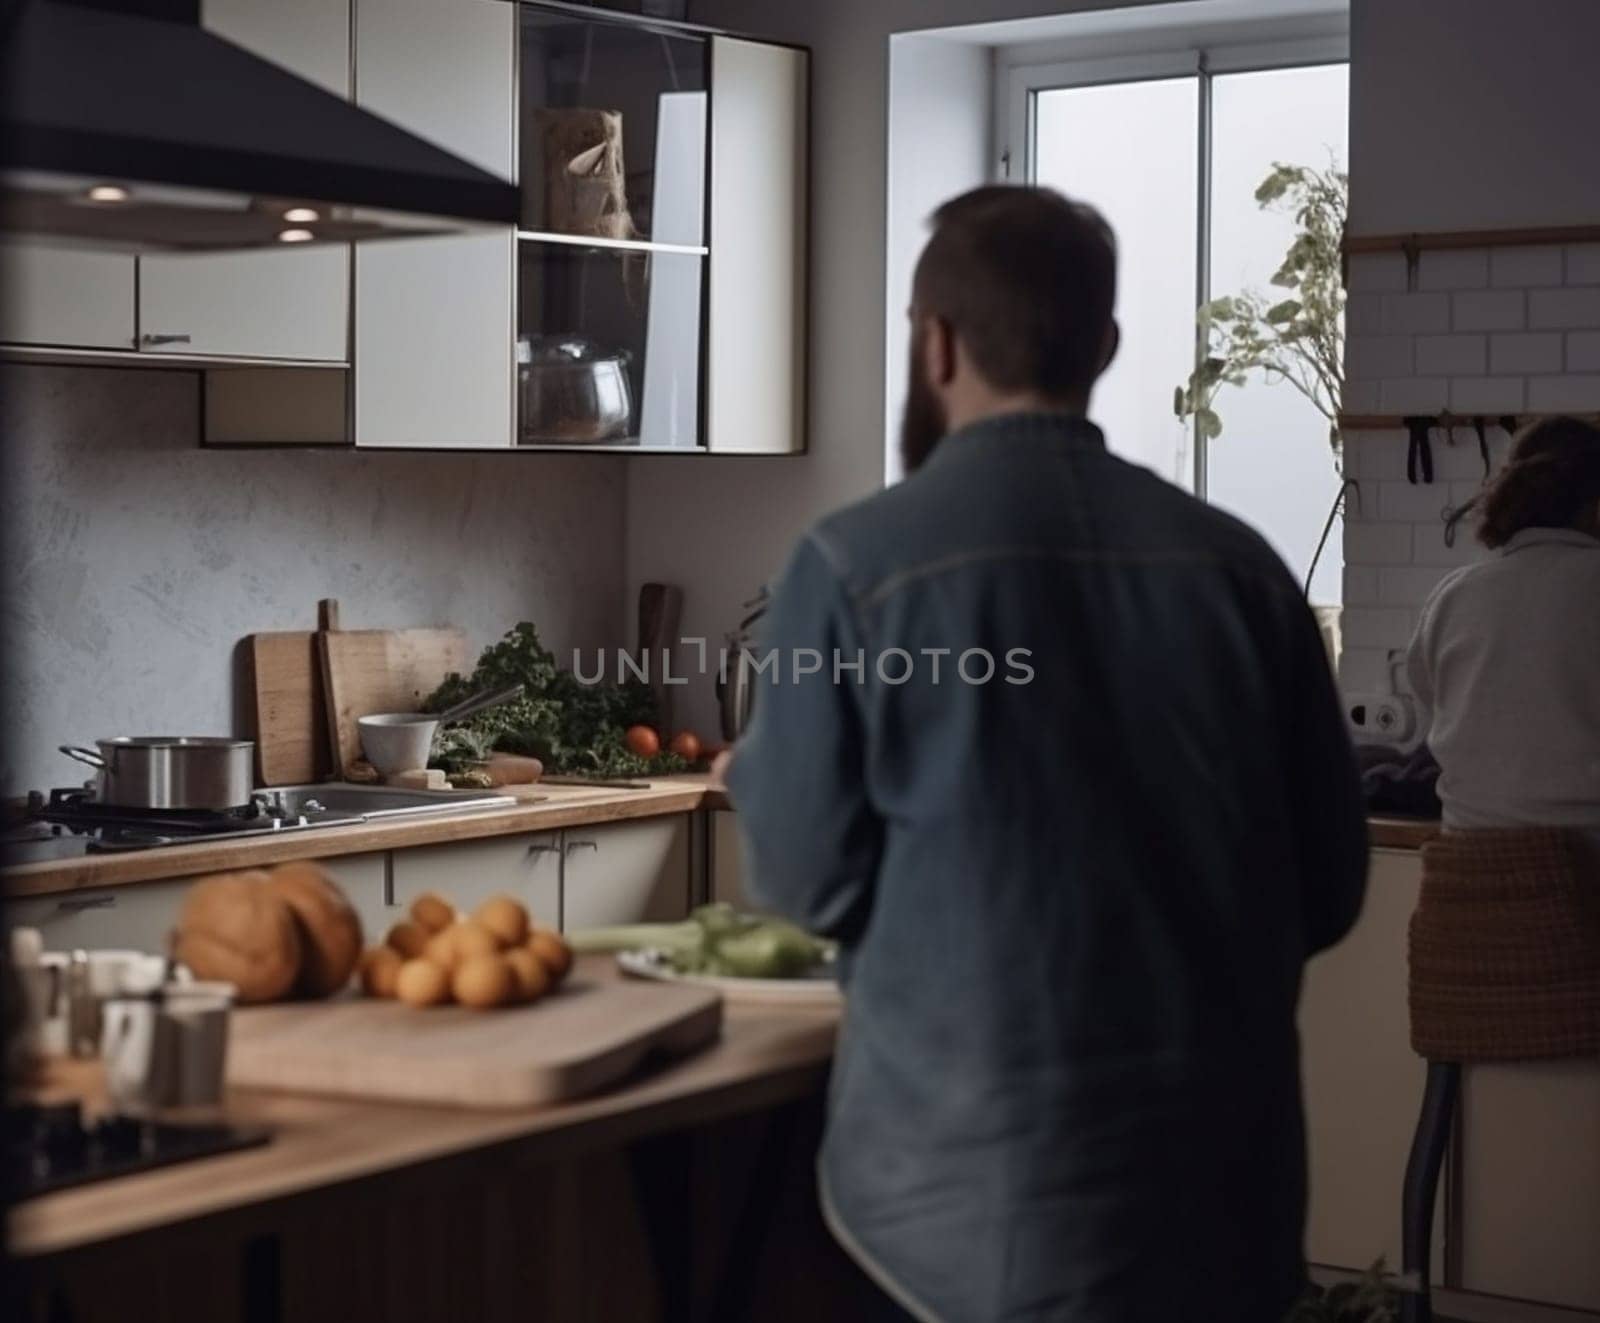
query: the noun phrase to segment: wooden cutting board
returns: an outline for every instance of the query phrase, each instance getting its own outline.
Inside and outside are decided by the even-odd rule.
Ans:
[[[262,633],[250,636],[248,643],[253,669],[255,735],[258,784],[269,787],[306,783],[323,779],[328,771],[328,725],[324,705],[318,639],[315,631]]]
[[[393,1001],[352,998],[320,1003],[244,1008],[233,1014],[227,1071],[228,1082],[235,1086],[480,1108],[532,1106],[584,1096],[620,1080],[652,1055],[682,1056],[711,1042],[720,1032],[723,1005],[717,993],[698,988],[618,982],[580,970],[557,992],[530,1006],[483,1011],[451,1006],[416,1010]]]
[[[467,673],[472,668],[465,634],[457,628],[338,631],[323,633],[320,640],[330,744],[336,753],[336,768],[341,771],[361,756],[357,719],[363,715],[417,711],[422,700],[452,672]]]

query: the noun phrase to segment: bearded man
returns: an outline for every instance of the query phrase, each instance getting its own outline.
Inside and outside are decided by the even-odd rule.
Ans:
[[[1367,842],[1358,779],[1319,633],[1294,581],[1262,539],[1239,522],[1111,453],[1089,416],[1092,388],[1116,352],[1114,237],[1095,211],[1046,190],[990,186],[943,206],[915,273],[903,482],[823,520],[802,539],[776,592],[762,645],[779,656],[726,776],[747,844],[748,886],[758,903],[839,939],[846,1007],[819,1173],[830,1229],[881,1290],[884,1317],[1096,1323],[1278,1323],[1304,1283],[1305,1161],[1295,1011],[1305,960],[1351,926],[1363,896]]]

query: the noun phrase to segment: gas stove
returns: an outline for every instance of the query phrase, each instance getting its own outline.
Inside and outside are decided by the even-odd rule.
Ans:
[[[30,793],[22,821],[0,836],[0,864],[11,865],[72,858],[90,854],[126,852],[218,839],[229,839],[314,830],[400,816],[512,806],[519,801],[506,796],[478,791],[424,791],[331,783],[258,790],[249,805],[222,811],[141,810],[99,803],[89,788],[72,788]]]
[[[87,1117],[77,1100],[48,1103],[21,1103],[6,1110],[3,1178],[14,1198],[23,1199],[53,1191],[261,1145],[269,1142],[269,1131],[259,1127],[236,1127],[223,1124],[182,1124],[120,1116]]]

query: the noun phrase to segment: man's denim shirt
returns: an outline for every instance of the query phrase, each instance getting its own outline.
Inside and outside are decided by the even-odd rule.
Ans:
[[[840,939],[847,1006],[820,1169],[829,1221],[858,1259],[920,1316],[952,1320],[1039,1319],[1125,1323],[1278,1320],[1303,1282],[1304,1156],[1295,1012],[1303,961],[1349,929],[1363,896],[1367,846],[1358,782],[1320,635],[1296,585],[1274,553],[1245,526],[1108,452],[1096,427],[1062,414],[988,420],[949,437],[910,479],[824,520],[801,541],[775,596],[762,646],[776,651],[729,775],[756,902]]]

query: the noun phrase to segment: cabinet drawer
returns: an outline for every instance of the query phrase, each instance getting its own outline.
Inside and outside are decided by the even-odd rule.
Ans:
[[[193,879],[140,883],[38,896],[10,898],[5,903],[6,927],[34,927],[42,933],[46,951],[69,951],[73,949],[132,949],[154,954],[165,953],[184,896]]]
[[[562,926],[567,931],[597,926],[648,921],[670,921],[686,917],[690,906],[689,822],[685,815],[571,829],[563,833]]]
[[[527,906],[537,923],[550,927],[557,925],[560,908],[560,848],[556,832],[492,838],[408,849],[393,854],[390,904],[384,908],[374,932],[379,935],[402,917],[414,899],[425,891],[434,891],[468,913],[488,897],[503,893],[511,895]]]

